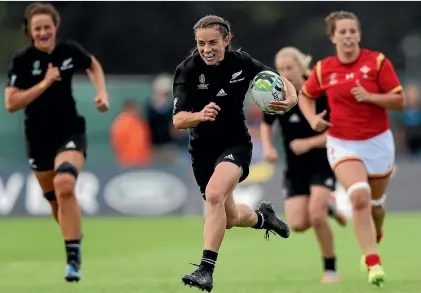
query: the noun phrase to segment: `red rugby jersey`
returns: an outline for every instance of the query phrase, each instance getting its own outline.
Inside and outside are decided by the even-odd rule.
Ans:
[[[371,103],[357,102],[355,98],[350,92],[352,88],[356,86],[356,81],[359,80],[361,85],[370,93],[397,93],[402,91],[402,87],[392,64],[382,53],[361,48],[359,57],[352,63],[346,64],[342,64],[336,56],[331,56],[319,61],[313,69],[310,76],[303,86],[302,90],[303,94],[310,98],[318,98],[323,91],[327,94],[330,111],[331,109],[330,121],[334,126],[328,130],[329,135],[342,139],[353,140],[364,140],[377,136],[390,128],[387,110]]]

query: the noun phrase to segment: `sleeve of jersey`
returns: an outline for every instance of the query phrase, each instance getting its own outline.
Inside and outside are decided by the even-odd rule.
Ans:
[[[187,78],[185,72],[178,66],[175,72],[173,84],[174,105],[173,112],[173,116],[180,112],[186,111],[187,112],[191,112],[192,108],[187,85]]]
[[[21,89],[23,89],[23,82],[24,78],[22,72],[20,71],[21,65],[20,67],[16,58],[13,58],[11,62],[10,63],[7,74],[7,80],[6,87],[15,87]]]
[[[255,59],[250,57],[252,70],[253,74],[253,77],[259,73],[259,72],[266,71],[272,71],[276,73],[277,73],[275,70],[265,65],[259,61]]]
[[[85,70],[91,67],[92,61],[92,54],[91,54],[84,49],[81,45],[76,42],[72,41],[71,44],[73,48],[74,52],[75,64],[77,68],[78,69]]]
[[[304,95],[310,98],[315,99],[319,98],[320,97],[322,93],[321,82],[321,62],[319,61],[313,69],[310,75],[306,81],[305,82],[301,90]]]
[[[380,54],[377,60],[378,72],[378,83],[381,93],[400,93],[403,89],[400,81],[392,64],[390,60],[386,58],[383,54]]]

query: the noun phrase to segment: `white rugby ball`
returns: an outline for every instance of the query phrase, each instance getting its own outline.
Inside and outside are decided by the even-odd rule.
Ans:
[[[268,114],[276,114],[281,112],[270,110],[267,105],[272,101],[281,101],[285,100],[284,91],[287,92],[287,88],[284,82],[280,76],[276,73],[271,71],[262,71],[257,74],[253,79],[250,84],[247,95],[252,98],[259,108],[264,112]]]

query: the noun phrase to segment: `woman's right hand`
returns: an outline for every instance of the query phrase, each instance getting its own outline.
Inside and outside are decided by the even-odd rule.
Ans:
[[[47,71],[45,75],[44,80],[48,85],[52,85],[55,81],[59,81],[61,80],[59,68],[57,67],[52,67],[54,66],[50,63],[49,62]]]
[[[263,151],[264,153],[264,158],[267,162],[272,163],[273,163],[279,159],[279,155],[276,149],[271,144],[270,146],[266,146]]]
[[[213,102],[211,102],[202,109],[203,110],[199,112],[199,117],[200,121],[215,121],[216,117],[221,109],[220,107]]]
[[[333,127],[333,125],[329,122],[323,119],[326,115],[327,114],[327,110],[325,110],[318,114],[313,116],[310,122],[310,124],[313,130],[320,132],[323,132],[326,128],[331,127]]]

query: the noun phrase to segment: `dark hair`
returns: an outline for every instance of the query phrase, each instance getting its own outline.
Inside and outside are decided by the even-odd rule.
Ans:
[[[60,15],[53,5],[52,5],[48,3],[33,3],[28,6],[27,7],[25,11],[24,22],[24,27],[23,27],[25,35],[31,37],[30,27],[32,18],[33,16],[43,14],[50,15],[55,26],[59,26],[60,22]]]
[[[339,20],[347,19],[354,20],[356,21],[359,29],[360,29],[360,22],[358,18],[354,13],[347,11],[335,11],[333,12],[332,12],[325,18],[326,30],[327,35],[330,37],[333,35],[336,29],[336,22]]]
[[[197,21],[193,27],[194,33],[196,33],[198,29],[205,28],[213,27],[221,32],[223,39],[225,39],[228,35],[232,40],[233,34],[231,28],[231,26],[229,22],[221,17],[214,15],[208,15],[204,17]],[[190,55],[191,56],[192,56],[198,52],[197,46],[191,50]],[[227,50],[232,50],[231,45],[232,44],[228,43]]]

